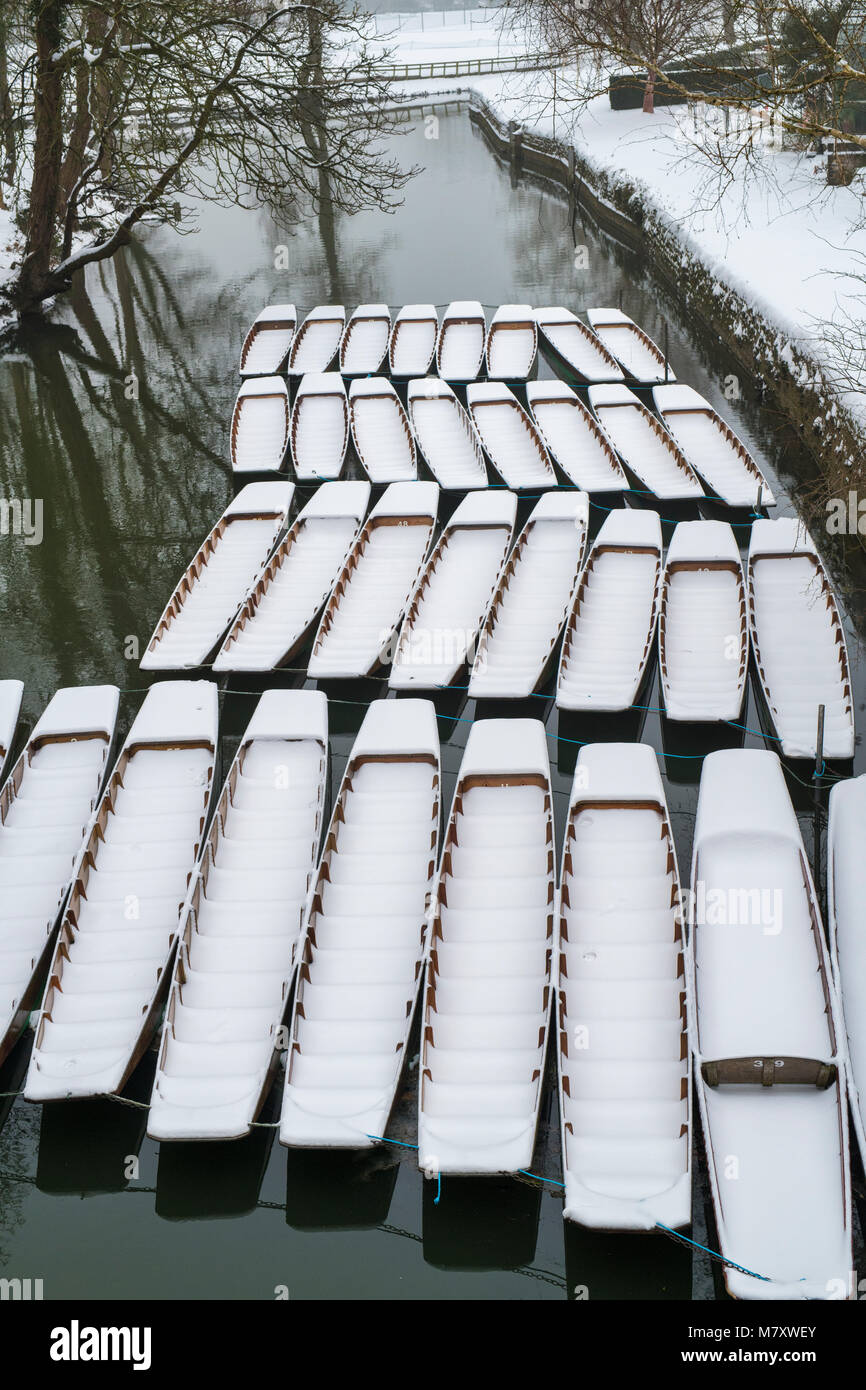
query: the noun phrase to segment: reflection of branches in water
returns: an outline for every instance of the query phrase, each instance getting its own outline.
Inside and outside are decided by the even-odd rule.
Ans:
[[[39,1111],[37,1107],[15,1106],[0,1134],[0,1173],[8,1169],[16,1173],[25,1171],[38,1146],[39,1134]],[[0,1265],[6,1273],[6,1277],[33,1278],[44,1277],[45,1271],[37,1269],[17,1269],[10,1266],[10,1252],[9,1244],[18,1228],[23,1225],[26,1188],[21,1183],[3,1181],[0,1185]]]

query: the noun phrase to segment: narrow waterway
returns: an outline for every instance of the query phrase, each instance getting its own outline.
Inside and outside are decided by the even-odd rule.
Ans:
[[[303,311],[317,303],[450,301],[621,306],[661,342],[666,331],[676,376],[706,395],[753,451],[779,498],[774,515],[793,512],[792,495],[809,470],[784,422],[753,395],[711,337],[695,333],[641,263],[572,221],[561,198],[510,178],[460,111],[429,125],[418,117],[395,141],[403,163],[424,165],[395,217],[371,213],[283,229],[264,212],[204,208],[195,234],[153,231],[106,266],[92,269],[47,324],[26,331],[0,363],[0,497],[42,500],[42,543],[0,535],[0,676],[24,679],[23,732],[60,684],[114,681],[124,690],[119,733],[124,734],[146,685],[133,652],[143,649],[177,578],[233,493],[227,434],[243,332],[264,303],[291,300]],[[273,1298],[280,1287],[292,1298],[566,1298],[713,1298],[720,1288],[711,1262],[664,1238],[599,1235],[563,1226],[558,1188],[531,1182],[445,1182],[440,1202],[415,1169],[413,1151],[395,1144],[359,1157],[286,1153],[266,1128],[237,1144],[159,1146],[145,1137],[145,1111],[106,1102],[37,1107],[0,1099],[0,1270],[6,1277],[43,1278],[45,1298]],[[547,721],[560,835],[578,744],[592,737],[642,739],[661,754],[681,869],[686,875],[702,754],[719,745],[765,746],[752,689],[740,730],[699,746],[686,725],[675,736],[660,715],[657,672],[641,709],[602,724],[561,725],[550,694],[532,711]],[[330,705],[332,789],[336,786],[368,699],[382,693],[381,681]],[[473,709],[458,692],[438,698],[447,805]],[[223,696],[221,754],[225,769],[256,700],[253,690]],[[534,1172],[558,1179],[557,1108],[549,1078]],[[864,726],[863,607],[849,598],[846,619],[859,725]],[[800,765],[789,779],[809,851],[813,849],[811,770]],[[409,1145],[414,1138],[414,1071],[408,1070],[390,1135]],[[712,1244],[698,1144],[694,1239]],[[26,1067],[29,1037],[0,1072],[0,1092],[16,1091]],[[146,1100],[153,1072],[153,1054],[143,1062],[127,1094]],[[866,771],[861,742],[854,771]]]

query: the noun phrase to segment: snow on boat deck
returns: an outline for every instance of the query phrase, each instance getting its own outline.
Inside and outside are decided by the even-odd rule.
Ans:
[[[23,681],[10,679],[0,681],[0,777],[2,777],[15,737],[23,694]]]
[[[627,709],[634,703],[649,661],[656,624],[662,548],[661,524],[656,512],[619,510],[610,514],[599,531],[580,580],[566,628],[557,682],[556,704],[560,709],[613,712]]]
[[[113,1093],[121,1089],[151,1036],[181,916],[209,809],[216,752],[218,712],[217,686],[211,682],[172,681],[152,685],[133,724],[98,811],[68,905],[50,970],[25,1088],[27,1099],[39,1101]]]
[[[569,310],[556,306],[536,309],[535,316],[542,340],[573,370],[581,384],[622,381],[623,373],[620,365],[593,331],[584,324]]]
[[[424,959],[426,918],[435,871],[440,815],[439,739],[434,705],[426,700],[376,701],[369,706],[351,753],[328,834],[308,912],[292,1019],[279,1141],[287,1146],[365,1148],[384,1135],[403,1064]]]
[[[293,483],[249,483],[230,504],[186,570],[161,617],[140,666],[142,670],[191,669],[202,665],[214,650],[264,567],[285,523],[294,489]]]
[[[486,337],[486,322],[481,304],[476,301],[455,301],[449,305],[444,315],[440,329],[436,352],[438,374],[444,380],[451,382],[465,382],[474,381],[480,372],[483,361]]]
[[[528,305],[502,305],[495,311],[487,336],[485,351],[487,373],[490,378],[508,381],[523,381],[529,377],[535,364],[537,349],[537,329],[532,308]]]
[[[557,487],[555,471],[536,427],[507,386],[500,381],[469,384],[467,388],[467,402],[470,414],[489,457],[508,487],[519,489],[534,487]]]
[[[318,855],[328,768],[328,722],[326,697],[318,691],[268,691],[263,695],[245,733],[221,795],[181,939],[161,1042],[148,1122],[149,1136],[161,1140],[230,1139],[247,1133],[267,1093],[294,966],[294,952],[301,933],[306,897]]]
[[[529,382],[526,389],[530,409],[546,447],[554,460],[575,485],[589,492],[629,490],[629,482],[611,444],[591,413],[567,384],[553,380]]]
[[[417,476],[417,462],[413,437],[405,411],[392,385],[384,378],[371,377],[352,382],[349,393],[349,409],[353,442],[361,463],[373,483],[388,483],[412,479]]]
[[[538,689],[554,651],[573,599],[585,548],[588,522],[589,500],[585,493],[564,491],[545,494],[535,506],[502,573],[482,631],[468,689],[469,698],[526,698]]]
[[[512,539],[518,499],[513,493],[481,491],[468,494],[454,512],[435,547],[416,587],[399,635],[389,681],[391,689],[423,688],[430,689],[450,684],[471,655]]]
[[[244,377],[262,375],[272,375],[280,373],[289,355],[297,324],[297,313],[294,304],[268,305],[256,318],[247,334],[242,348],[240,360],[240,375]]]
[[[378,372],[386,358],[391,332],[391,318],[387,305],[362,305],[355,310],[347,324],[340,345],[340,370],[345,375],[365,375]]]
[[[705,482],[709,491],[732,507],[759,507],[774,504],[774,496],[766,480],[749,452],[729,427],[703,397],[691,387],[677,384],[654,387],[652,393],[656,409],[693,469]]]
[[[866,899],[866,856],[863,852],[863,836],[866,823],[866,775],[837,784],[831,790],[829,800],[827,887],[833,962],[848,1048],[848,1079],[853,1119],[862,1158],[866,1161],[866,938],[863,931],[863,904]]]
[[[83,687],[58,689],[39,719],[0,796],[0,1062],[4,1059],[26,1022],[27,1012],[38,1003],[39,968],[70,884],[77,874],[84,840],[101,789],[114,732],[119,693],[115,686]]]
[[[288,370],[292,375],[302,375],[309,372],[325,373],[338,353],[345,326],[346,317],[345,308],[341,306],[316,306],[306,317],[294,340],[290,354]]]
[[[234,474],[274,472],[282,471],[288,446],[290,417],[288,391],[285,381],[279,376],[253,378],[244,382],[236,399],[231,426],[231,456],[232,466]]]
[[[269,671],[287,663],[305,640],[333,588],[357,535],[369,501],[370,484],[364,481],[324,482],[305,506],[267,564],[263,574],[245,602],[214,661],[213,671],[244,670]]]
[[[348,404],[341,375],[337,373],[309,373],[301,379],[291,416],[291,444],[294,469],[299,481],[329,480],[338,479],[343,468],[349,436]]]
[[[590,325],[607,350],[613,355],[630,377],[639,382],[668,382],[676,380],[674,372],[665,361],[664,355],[650,337],[633,320],[616,308],[587,309],[587,318]]]
[[[590,386],[588,393],[590,404],[610,441],[632,472],[647,489],[663,500],[704,497],[700,483],[671,435],[626,386]]]
[[[418,447],[431,472],[443,488],[471,488],[487,486],[487,469],[480,441],[470,418],[447,383],[434,377],[409,381],[407,407]]]
[[[434,359],[439,331],[439,324],[435,306],[428,305],[405,305],[398,314],[391,334],[389,349],[389,367],[392,378],[407,379],[426,376]]]
[[[728,1267],[724,1272],[728,1291],[735,1297],[760,1300],[836,1298],[847,1295],[851,1256],[850,1199],[844,1069],[837,1056],[837,1023],[819,912],[799,830],[778,759],[773,752],[725,749],[706,756],[703,765],[695,829],[692,885],[696,922],[693,930],[695,1022],[697,1081],[722,1254],[765,1280]],[[736,1156],[736,1181],[730,1181],[730,1156]]]
[[[672,720],[701,721],[738,720],[742,710],[748,661],[749,639],[744,580],[737,543],[730,525],[721,521],[701,520],[679,523],[674,529],[661,588],[659,612],[659,658],[662,688],[667,717]]]
[[[351,550],[327,606],[318,631],[307,672],[311,679],[363,677],[391,659],[390,649],[403,612],[428,553],[438,506],[438,485],[426,482],[393,483],[378,502]]]
[[[592,744],[581,749],[577,761],[564,844],[560,894],[558,1003],[560,1096],[566,1219],[599,1229],[649,1230],[659,1222],[675,1230],[691,1223],[690,1128],[690,1067],[685,1007],[686,989],[676,856],[655,751],[642,744]]]
[[[855,736],[851,678],[846,643],[836,600],[828,577],[809,534],[797,518],[759,519],[752,526],[748,568],[750,619],[756,661],[765,699],[785,757],[814,758],[816,754],[818,705],[825,705],[823,756],[834,759],[853,758]]]

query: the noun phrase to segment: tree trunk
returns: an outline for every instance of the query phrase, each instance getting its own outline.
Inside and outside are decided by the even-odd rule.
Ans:
[[[0,155],[2,159],[0,170],[0,184],[4,182],[11,183],[14,177],[17,160],[17,149],[15,119],[8,84],[8,61],[7,57],[8,37],[8,25],[6,19],[0,14]],[[0,186],[0,207],[5,207],[2,188]]]
[[[32,308],[46,297],[56,232],[62,158],[62,71],[51,58],[62,43],[62,18],[66,0],[43,0],[34,20],[35,70],[33,171],[26,231],[25,255],[14,293],[17,302],[22,309]]]
[[[75,113],[60,177],[60,196],[57,215],[60,222],[65,218],[69,199],[84,167],[84,156],[92,131],[91,104],[91,78],[88,64],[83,60],[78,66],[76,73]],[[102,12],[91,13],[86,34],[86,42],[89,48],[98,48],[105,36],[109,18]]]
[[[643,112],[649,114],[654,114],[654,99],[655,77],[654,71],[647,73],[643,102]]]

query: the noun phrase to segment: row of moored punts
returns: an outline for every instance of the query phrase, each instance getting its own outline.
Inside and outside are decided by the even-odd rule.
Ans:
[[[566,1219],[602,1230],[684,1229],[691,1220],[692,1100],[696,1092],[729,1291],[742,1298],[837,1298],[852,1265],[847,1099],[863,1146],[864,1048],[861,831],[866,803],[866,777],[843,783],[830,793],[830,953],[826,951],[815,889],[777,755],[729,749],[705,757],[694,834],[690,891],[681,886],[669,816],[654,751],[642,744],[587,744],[578,756],[561,845],[555,832],[547,737],[539,720],[488,718],[471,726],[449,811],[443,804],[436,708],[426,699],[376,700],[364,715],[327,825],[328,701],[318,690],[264,693],[217,795],[218,698],[214,682],[180,681],[152,686],[112,767],[118,692],[113,686],[61,689],[50,702],[3,786],[0,852],[3,1007],[0,1057],[8,1054],[32,1009],[38,1012],[24,1096],[42,1102],[119,1093],[156,1033],[160,1036],[147,1130],[160,1141],[236,1139],[256,1121],[284,1055],[279,1139],[291,1147],[361,1149],[382,1141],[401,1080],[416,1003],[420,1011],[418,1163],[427,1176],[512,1174],[531,1169],[549,1045],[557,1064]],[[21,688],[0,683],[0,732],[8,730]]]

